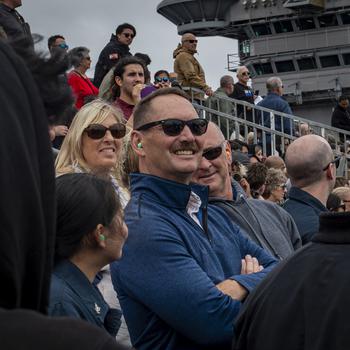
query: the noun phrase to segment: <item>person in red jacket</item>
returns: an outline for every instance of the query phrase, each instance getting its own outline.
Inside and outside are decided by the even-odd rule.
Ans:
[[[68,83],[71,87],[76,98],[76,103],[75,105],[77,109],[80,109],[85,103],[98,96],[99,90],[94,85],[91,81],[86,75],[86,71],[90,68],[91,64],[91,59],[89,55],[89,50],[85,47],[76,47],[68,52],[71,63],[74,68],[68,75]]]

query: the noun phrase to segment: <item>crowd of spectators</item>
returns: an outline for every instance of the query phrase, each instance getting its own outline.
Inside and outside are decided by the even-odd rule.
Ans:
[[[288,114],[293,113],[283,96],[283,85],[280,78],[272,77],[267,82],[268,95],[257,104],[255,92],[248,86],[250,74],[246,66],[238,67],[236,85],[232,76],[223,76],[215,93],[205,80],[204,70],[196,58],[198,40],[193,33],[185,33],[174,53],[174,73],[161,67],[153,76],[148,68],[152,58],[145,53],[131,54],[130,47],[136,35],[136,27],[128,23],[119,25],[100,54],[92,81],[86,74],[92,63],[88,48],[81,46],[70,49],[64,37],[57,33],[48,39],[49,52],[45,57],[35,52],[29,26],[16,10],[21,0],[0,0],[0,117],[3,122],[0,130],[4,170],[0,175],[1,197],[1,276],[4,283],[0,296],[1,343],[4,349],[151,349],[345,349],[350,346],[350,335],[344,320],[348,312],[346,297],[350,289],[350,281],[346,274],[349,261],[350,186],[346,177],[336,177],[340,159],[325,138],[311,134],[307,123],[294,132],[288,118],[275,119],[276,130],[290,137],[277,139],[277,153],[270,147],[272,135],[267,132],[264,146],[258,133],[250,129],[246,139],[238,128],[234,139],[227,140],[234,124],[221,125],[219,113],[203,119],[191,102],[228,114],[235,109],[228,96],[251,104],[238,106],[235,112],[242,119],[270,128],[267,112],[255,113],[253,103]],[[333,120],[345,119],[348,100],[341,97]],[[186,88],[197,88],[195,94]]]

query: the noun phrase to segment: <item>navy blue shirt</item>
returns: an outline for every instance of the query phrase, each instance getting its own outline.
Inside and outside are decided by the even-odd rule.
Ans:
[[[117,292],[129,330],[133,346],[139,350],[152,349],[213,349],[230,348],[234,320],[240,309],[242,303],[222,293],[215,285],[227,279],[234,279],[250,292],[272,268],[275,264],[276,260],[241,233],[239,227],[232,223],[223,209],[208,205],[208,188],[203,186],[190,186],[144,174],[131,174],[131,199],[125,211],[125,217],[129,232],[129,237],[124,247],[122,259],[111,266],[112,281]],[[265,269],[258,273],[241,275],[241,259],[247,254],[254,255]],[[190,217],[186,209],[192,190],[201,198],[201,227]]]
[[[283,207],[293,218],[298,228],[302,241],[303,245],[309,242],[315,233],[317,233],[319,229],[319,217],[320,213],[328,211],[326,207],[316,198],[308,193],[296,187],[292,187],[289,192],[288,196],[288,200],[284,203]]]
[[[85,320],[99,327],[107,330],[111,335],[116,336],[121,323],[121,311],[116,309],[110,309],[97,287],[91,283],[82,271],[75,265],[68,260],[63,260],[55,266],[52,276],[51,284],[49,310],[49,315],[54,316],[66,316]]]

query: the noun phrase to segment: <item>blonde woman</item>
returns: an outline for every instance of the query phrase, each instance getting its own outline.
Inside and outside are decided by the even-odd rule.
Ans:
[[[81,108],[74,118],[56,159],[55,168],[58,176],[63,174],[85,172],[92,173],[106,178],[110,178],[116,191],[120,197],[123,208],[127,204],[129,197],[128,191],[122,187],[121,177],[122,179],[123,145],[123,139],[126,134],[127,130],[120,113],[115,107],[104,101],[100,100],[95,100]]]

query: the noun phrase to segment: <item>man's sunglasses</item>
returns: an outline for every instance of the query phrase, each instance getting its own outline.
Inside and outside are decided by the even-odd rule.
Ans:
[[[120,123],[115,123],[117,124],[114,124],[109,127],[99,124],[92,124],[90,125],[84,130],[87,134],[89,138],[97,140],[103,138],[108,130],[109,130],[111,134],[114,139],[119,139],[124,137],[126,133],[126,127],[124,124]]]
[[[198,43],[198,40],[185,40],[188,42],[192,44],[194,43]]]
[[[156,77],[155,80],[157,83],[161,83],[162,82],[166,83],[169,82],[169,78],[167,77]]]
[[[208,149],[204,151],[203,152],[202,156],[208,160],[210,161],[215,159],[219,157],[222,153],[223,149],[223,145],[221,143],[221,145],[211,148]]]
[[[329,165],[333,163],[334,165],[335,163],[335,167],[338,168],[340,163],[341,157],[342,156],[337,156],[334,160],[328,163],[323,169],[323,171],[326,171],[328,169]]]
[[[148,123],[136,129],[137,131],[147,130],[157,125],[161,125],[164,133],[169,136],[176,136],[180,135],[183,130],[185,126],[188,126],[191,131],[193,135],[198,136],[202,135],[206,132],[208,125],[208,120],[204,119],[197,118],[186,121],[178,119],[171,119],[161,120],[153,122]]]
[[[245,72],[241,73],[241,75],[246,76],[250,76],[250,72]]]
[[[130,33],[122,33],[122,35],[123,35],[127,38],[132,37],[130,38],[134,38],[135,35]]]

